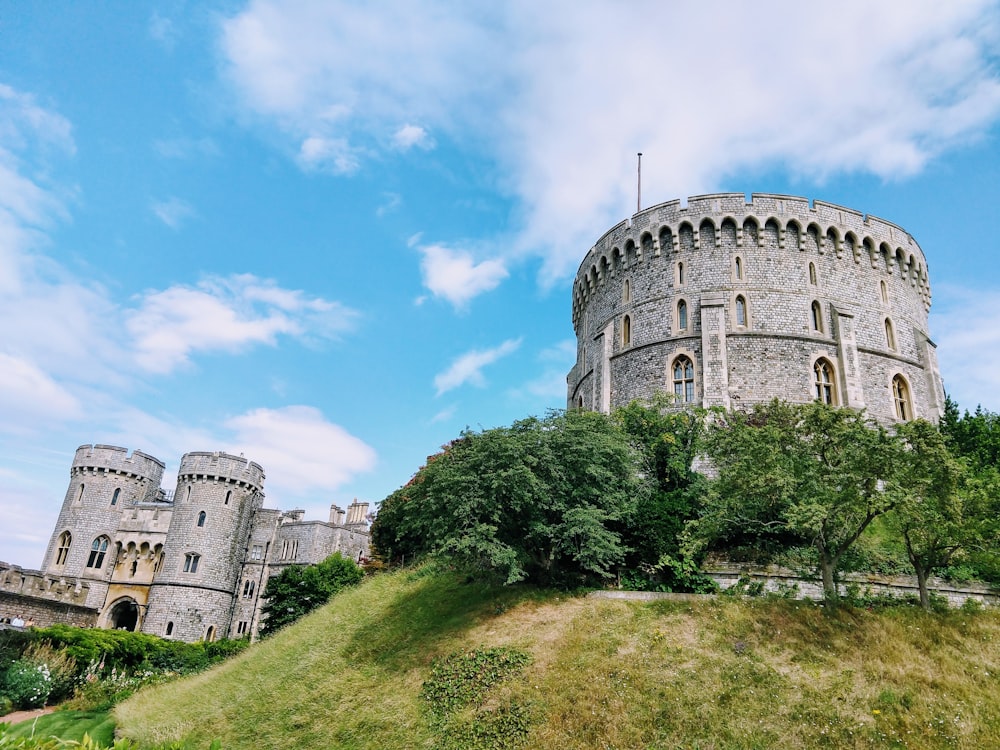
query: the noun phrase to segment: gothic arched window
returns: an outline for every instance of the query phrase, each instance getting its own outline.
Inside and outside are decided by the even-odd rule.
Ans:
[[[833,366],[828,360],[821,358],[814,363],[814,377],[815,395],[816,399],[825,404],[832,405],[836,405],[837,401]]]
[[[67,530],[62,533],[59,538],[55,565],[64,565],[67,559],[72,540],[72,534]]]
[[[908,385],[902,375],[896,375],[892,381],[892,388],[896,417],[901,420],[908,421],[913,418],[913,414]]]
[[[88,559],[86,567],[96,569],[100,569],[103,565],[109,543],[108,537],[104,536],[100,536],[93,541],[91,550]]]
[[[680,355],[674,361],[672,367],[672,373],[673,393],[678,402],[689,403],[694,402],[694,371],[692,359],[684,355]]]

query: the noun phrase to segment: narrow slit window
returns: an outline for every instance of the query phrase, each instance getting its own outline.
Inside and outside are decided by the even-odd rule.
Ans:
[[[687,306],[685,300],[678,301],[677,310],[677,324],[678,330],[683,331],[687,329],[688,324]]]
[[[626,315],[623,319],[622,330],[622,342],[623,346],[629,346],[631,339],[631,323],[630,316]]]
[[[197,527],[204,527],[206,522],[207,515],[205,511],[201,511],[198,516],[197,523]]]
[[[823,329],[822,312],[820,303],[817,301],[812,301],[812,326],[814,331],[822,333]]]
[[[885,325],[886,345],[890,350],[895,351],[896,349],[896,344],[892,322],[887,318],[885,321]]]
[[[735,261],[735,278],[738,280],[743,280],[743,270],[742,259],[738,256],[736,256]]]
[[[747,316],[746,301],[743,296],[737,296],[735,304],[736,322],[737,326],[744,327],[747,325]]]
[[[810,262],[808,267],[809,275],[809,280],[810,284],[814,286],[817,285],[817,277],[816,268],[814,263]]]
[[[111,501],[111,506],[116,506],[118,502],[121,492],[121,488],[115,488]]]

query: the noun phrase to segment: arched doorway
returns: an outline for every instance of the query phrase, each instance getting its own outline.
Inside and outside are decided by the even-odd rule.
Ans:
[[[139,613],[139,608],[135,601],[131,599],[123,599],[115,604],[110,611],[108,618],[108,624],[111,629],[134,631],[137,629]]]

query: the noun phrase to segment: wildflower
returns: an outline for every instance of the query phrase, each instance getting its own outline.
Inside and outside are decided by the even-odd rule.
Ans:
[[[877,715],[881,714],[881,711],[878,709],[874,709],[872,713],[874,714],[872,715]]]

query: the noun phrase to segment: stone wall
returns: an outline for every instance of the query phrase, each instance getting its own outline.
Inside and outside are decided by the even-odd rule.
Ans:
[[[684,208],[675,200],[642,211],[605,234],[585,256],[574,283],[572,314],[577,338],[577,361],[568,376],[567,405],[606,411],[660,391],[674,392],[673,365],[681,355],[693,364],[695,404],[728,406],[767,401],[775,397],[804,403],[817,397],[815,364],[821,358],[832,366],[834,404],[864,408],[885,424],[898,420],[892,384],[895,377],[905,384],[910,407],[908,415],[937,420],[943,407],[943,389],[927,321],[931,298],[927,265],[922,251],[910,234],[888,222],[831,204],[788,196],[755,194],[749,203],[741,193],[692,197]]]

